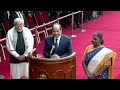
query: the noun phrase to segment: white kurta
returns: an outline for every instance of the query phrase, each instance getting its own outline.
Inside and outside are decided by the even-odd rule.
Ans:
[[[11,74],[13,79],[17,79],[21,77],[21,76],[25,76],[28,77],[29,76],[28,72],[29,74],[29,65],[28,64],[30,63],[23,62],[22,63],[16,64],[11,63],[10,66]],[[16,51],[17,35],[18,37],[17,30],[16,32],[15,27],[11,28],[7,33],[6,40],[6,45],[8,50],[11,54],[17,58],[19,55]],[[34,39],[31,32],[28,28],[24,27],[23,28],[23,36],[25,44],[25,53],[22,55],[25,55],[27,58],[28,53],[33,49],[34,41]]]

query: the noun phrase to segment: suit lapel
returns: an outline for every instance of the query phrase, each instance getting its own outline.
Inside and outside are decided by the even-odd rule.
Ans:
[[[58,51],[62,48],[63,42],[63,37],[62,34],[60,40],[59,44]]]
[[[51,36],[51,49],[54,44],[54,38],[55,37]]]

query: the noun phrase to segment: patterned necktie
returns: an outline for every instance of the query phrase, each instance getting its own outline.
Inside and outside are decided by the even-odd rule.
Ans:
[[[55,45],[54,43],[55,46],[54,53],[57,53],[58,44],[57,41],[59,39],[55,39]]]

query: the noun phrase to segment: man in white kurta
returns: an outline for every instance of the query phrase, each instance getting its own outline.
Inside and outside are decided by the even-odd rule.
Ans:
[[[26,27],[24,27],[24,21],[20,18],[16,18],[14,21],[14,27],[10,29],[7,33],[6,40],[6,44],[7,48],[10,53],[10,71],[12,79],[20,79],[22,77],[29,78],[29,63],[27,59],[27,56],[29,52],[33,49],[34,41],[34,39],[30,30]],[[19,43],[19,45],[17,48],[18,43],[17,45],[18,40],[19,36],[18,38],[18,33],[22,33],[22,43]],[[20,54],[17,52],[21,52],[21,51],[24,53]],[[24,51],[23,49],[24,47]]]

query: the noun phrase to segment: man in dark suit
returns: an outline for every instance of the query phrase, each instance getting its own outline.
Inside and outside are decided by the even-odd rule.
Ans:
[[[67,36],[60,33],[62,33],[62,29],[60,24],[58,23],[54,23],[52,27],[52,35],[46,38],[45,41],[44,49],[43,53],[46,58],[60,58],[65,57],[71,54],[72,52],[72,46],[70,38]]]
[[[1,29],[2,38],[6,37],[6,33],[2,25],[2,23],[3,23],[8,20],[8,11],[0,11],[0,24],[2,31]]]
[[[17,18],[22,18],[24,21],[25,27],[29,28],[29,26],[26,18],[24,13],[22,12],[24,11],[10,11],[9,21],[10,27],[11,29],[14,25],[14,19]]]
[[[73,29],[80,28],[81,26],[81,21],[82,13],[76,13],[78,14],[74,14],[74,24]],[[76,12],[78,11],[73,11]]]
[[[6,21],[8,20],[8,12],[6,11],[0,11],[0,24],[1,24]]]

